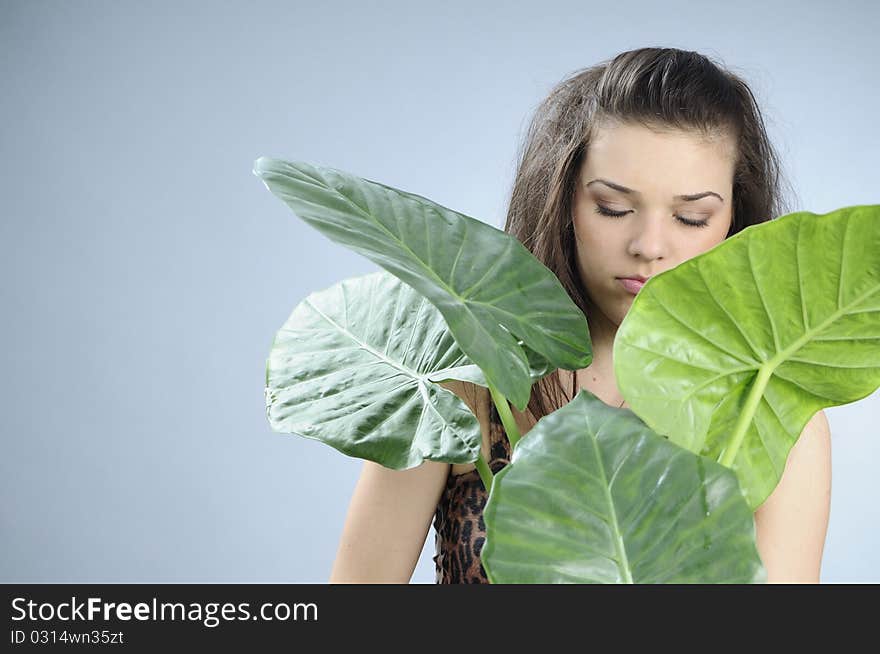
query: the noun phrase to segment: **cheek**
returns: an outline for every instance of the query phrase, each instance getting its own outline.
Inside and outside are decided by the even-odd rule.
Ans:
[[[733,224],[732,217],[729,212],[724,215],[723,219],[718,221],[714,226],[713,235],[714,236],[716,245],[726,239],[729,232]]]
[[[597,244],[594,237],[595,233],[581,223],[576,222],[574,231],[575,235],[575,239],[576,257],[582,267],[587,268],[583,271],[588,274],[595,260],[597,253]]]
[[[588,253],[592,256],[595,256],[603,251],[612,241],[612,235],[609,231],[606,225],[596,220],[595,217],[588,214],[580,214],[575,217],[573,224],[576,244],[580,252]]]
[[[703,230],[705,233],[700,235],[700,238],[696,239],[694,246],[695,254],[701,253],[713,248],[724,241],[729,230],[730,223],[721,223],[721,228],[717,227]]]
[[[609,243],[596,238],[595,232],[584,232],[579,237],[579,241],[576,245],[577,249],[576,256],[580,276],[590,294],[594,293],[604,285],[604,281],[608,276],[610,270],[615,269],[615,257]]]
[[[694,228],[680,227],[678,232],[682,238],[677,241],[678,247],[678,259],[683,261],[703,253],[713,248],[725,240],[731,224],[730,218],[717,215],[711,218],[708,227]]]

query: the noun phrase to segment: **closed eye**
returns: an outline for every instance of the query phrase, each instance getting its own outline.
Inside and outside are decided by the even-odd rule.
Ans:
[[[613,217],[622,217],[632,210],[622,211],[614,211],[602,205],[596,204],[596,212],[602,215]],[[696,227],[708,227],[708,219],[698,220],[692,220],[676,214],[675,218],[684,224]]]

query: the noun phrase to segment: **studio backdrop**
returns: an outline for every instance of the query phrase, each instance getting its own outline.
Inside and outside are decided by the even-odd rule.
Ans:
[[[11,582],[327,582],[361,462],[316,441],[271,431],[265,414],[265,364],[275,333],[307,294],[380,268],[300,222],[251,172],[261,155],[331,166],[426,197],[499,228],[503,226],[519,143],[535,105],[567,74],[639,46],[668,46],[703,52],[744,77],[754,90],[794,191],[793,208],[819,213],[880,200],[876,32],[880,10],[875,2],[643,2],[342,2],[44,1],[4,0],[0,5],[0,231],[3,347],[0,479],[1,581]],[[821,575],[822,582],[880,582],[880,393],[827,411],[833,442],[832,507]],[[430,530],[412,582],[433,583],[434,530]]]

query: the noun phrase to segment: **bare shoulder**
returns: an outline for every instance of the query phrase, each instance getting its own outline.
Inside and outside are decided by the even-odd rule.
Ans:
[[[830,493],[831,453],[831,442],[830,425],[823,409],[814,414],[804,427],[797,440],[789,451],[781,478],[773,492],[756,510],[756,517],[760,520],[763,515],[773,513],[777,507],[783,504],[786,498],[793,499],[803,490],[803,486],[807,485],[814,489],[818,486],[824,486],[826,491]]]
[[[768,581],[788,583],[797,582],[818,583],[822,556],[829,521],[831,498],[831,442],[830,427],[824,411],[820,410],[808,422],[789,453],[782,476],[773,492],[755,511],[756,540],[759,552],[768,572]]]
[[[830,426],[824,410],[820,410],[814,414],[804,427],[796,442],[792,447],[787,458],[780,486],[786,485],[790,486],[798,481],[806,483],[818,483],[825,479],[830,477],[831,457],[831,439]],[[784,492],[781,488],[777,487],[778,492]]]
[[[820,410],[810,419],[803,429],[797,441],[792,448],[789,456],[801,458],[805,456],[824,458],[830,458],[831,438],[830,425],[824,410]]]

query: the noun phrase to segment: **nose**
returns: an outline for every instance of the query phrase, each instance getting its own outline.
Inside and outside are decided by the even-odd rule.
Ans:
[[[639,256],[649,261],[656,259],[661,259],[669,255],[667,242],[669,225],[665,223],[661,216],[644,215],[632,221],[634,232],[629,239],[627,252],[633,256]]]

